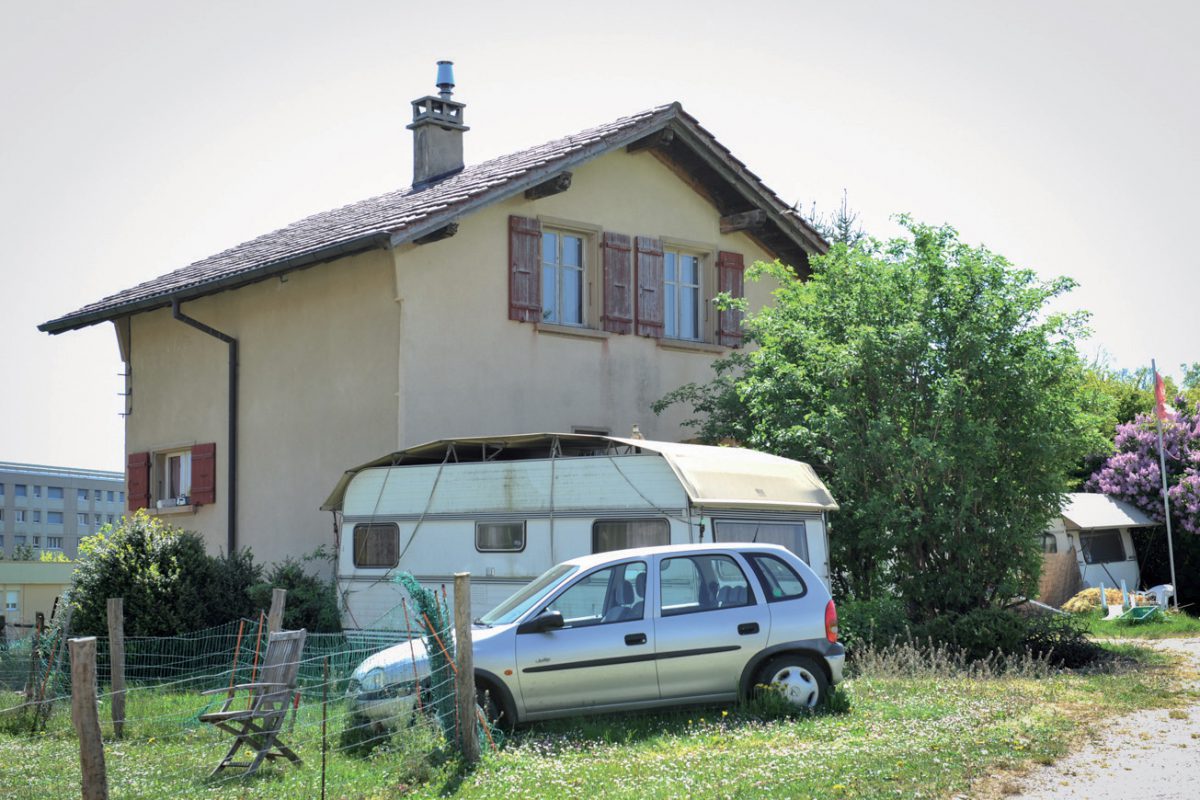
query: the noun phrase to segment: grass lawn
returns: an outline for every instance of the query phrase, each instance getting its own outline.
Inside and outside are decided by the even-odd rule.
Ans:
[[[1076,615],[1085,620],[1087,632],[1094,637],[1148,639],[1200,636],[1200,618],[1192,616],[1185,611],[1178,612],[1169,611],[1157,620],[1138,623],[1119,620],[1104,620],[1099,611]]]
[[[948,797],[969,787],[973,779],[1059,756],[1087,723],[1132,709],[1180,704],[1185,699],[1169,657],[1118,644],[1124,666],[1106,673],[987,678],[917,673],[901,677],[858,677],[843,684],[840,712],[765,721],[742,709],[701,708],[660,715],[617,715],[538,724],[520,731],[472,772],[460,774],[454,761],[438,757],[434,734],[414,728],[368,756],[331,752],[327,777],[329,798],[440,797],[629,797]],[[105,742],[111,798],[312,798],[320,795],[320,705],[303,703],[290,738],[305,762],[303,769],[271,765],[256,779],[212,782],[204,779],[227,744],[205,726],[186,724],[204,702],[194,695],[131,692],[127,740]],[[56,711],[47,732],[34,738],[0,724],[0,798],[78,798],[78,752],[64,706]],[[343,721],[335,711],[328,722],[334,747]]]

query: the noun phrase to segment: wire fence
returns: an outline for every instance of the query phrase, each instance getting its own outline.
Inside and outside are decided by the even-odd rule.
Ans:
[[[222,711],[237,722],[255,704],[255,691],[230,691],[230,687],[262,680],[270,639],[265,618],[237,620],[218,627],[170,637],[130,637],[125,639],[122,737],[114,727],[111,644],[106,637],[96,637],[97,698],[110,798],[205,797],[365,797],[391,794],[400,786],[427,781],[453,757],[460,723],[455,712],[454,638],[446,614],[433,615],[412,611],[422,630],[360,630],[307,634],[285,713],[279,721],[278,741],[302,761],[298,768],[285,758],[267,762],[254,776],[244,777],[238,768],[210,776],[235,739],[210,722]],[[64,637],[52,628],[39,636],[8,642],[0,660],[0,796],[16,798],[79,797],[80,788],[80,743],[71,722],[71,665]],[[375,653],[382,669],[365,683],[351,679],[356,668]],[[484,748],[496,747],[498,733],[474,720]]]

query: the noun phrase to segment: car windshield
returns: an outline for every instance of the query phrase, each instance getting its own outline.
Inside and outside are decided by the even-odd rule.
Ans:
[[[507,624],[513,622],[535,605],[563,580],[578,570],[579,566],[560,564],[551,568],[532,582],[523,587],[499,605],[480,618],[478,622],[486,625]]]

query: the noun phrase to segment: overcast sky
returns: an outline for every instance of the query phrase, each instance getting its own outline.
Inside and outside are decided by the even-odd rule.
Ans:
[[[1200,286],[1192,241],[1200,179],[1200,51],[1195,42],[1200,5],[1183,2],[691,2],[685,3],[313,2],[0,2],[0,271],[0,327],[4,348],[0,409],[0,460],[123,469],[120,363],[111,324],[51,337],[35,325],[305,216],[407,185],[411,179],[410,100],[434,91],[435,60],[453,59],[467,124],[466,161],[473,163],[676,99],[783,198],[829,210],[846,190],[870,230],[885,235],[896,212],[955,225],[968,242],[981,242],[1045,276],[1070,275],[1080,283],[1065,305],[1094,313],[1088,353],[1107,352],[1114,366],[1136,368],[1156,357],[1163,371],[1179,376],[1179,363],[1200,360],[1195,312]]]

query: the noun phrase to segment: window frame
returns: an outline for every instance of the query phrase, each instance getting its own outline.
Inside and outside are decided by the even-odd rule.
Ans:
[[[1102,529],[1084,530],[1079,532],[1080,549],[1083,555],[1085,563],[1089,565],[1101,564],[1118,563],[1129,560],[1129,553],[1126,548],[1121,528],[1100,528]],[[1094,539],[1102,536],[1110,536],[1114,538],[1121,551],[1121,558],[1113,560],[1098,560],[1093,557],[1093,549],[1090,542],[1085,544],[1085,541]]]
[[[765,599],[767,603],[782,602],[800,599],[807,596],[809,587],[801,574],[783,558],[773,553],[761,552],[743,552],[742,555],[752,570],[761,588]],[[759,563],[758,559],[771,560],[780,564],[793,574],[800,584],[802,591],[798,594],[790,595],[772,596],[771,589],[777,582],[770,580],[766,569]]]
[[[668,341],[690,343],[711,343],[715,341],[715,314],[710,313],[717,283],[716,266],[718,249],[711,244],[662,235],[663,258],[663,339]],[[678,336],[678,318],[675,322],[676,334],[670,333],[672,325],[667,313],[667,294],[671,285],[667,280],[667,262],[668,254],[676,255],[676,273],[678,277],[678,258],[680,254],[696,257],[698,261],[696,276],[698,281],[696,318],[697,338]],[[676,301],[676,314],[677,318],[679,306]]]
[[[528,540],[527,520],[517,521],[475,521],[475,548],[478,553],[518,553],[526,551]],[[520,526],[521,545],[517,548],[486,548],[480,546],[480,526],[516,526]]]
[[[191,504],[192,478],[192,446],[176,446],[151,452],[151,505],[156,509],[184,506]],[[179,487],[170,487],[169,482],[172,478],[170,471],[172,458],[180,458]],[[98,503],[104,501],[104,490],[96,489]],[[168,489],[177,488],[182,491],[172,494]],[[187,502],[179,503],[180,498]]]
[[[758,605],[758,593],[745,568],[732,553],[717,551],[664,556],[658,562],[658,615],[663,619],[693,614],[754,607]],[[690,561],[700,579],[704,582],[708,577],[697,563],[700,559],[709,559],[711,563],[718,559],[725,559],[736,567],[741,575],[746,587],[746,602],[737,605],[717,606],[715,595],[711,600],[712,605],[705,606],[701,597],[697,597],[697,607],[674,607],[669,610],[664,603],[665,594],[662,583],[662,572],[671,561],[682,560]]]
[[[592,520],[591,535],[592,554],[607,552],[616,552],[620,550],[666,545],[670,544],[671,531],[670,526],[670,520],[665,517],[653,517],[639,518],[618,517],[614,518],[597,518]],[[661,522],[665,527],[666,541],[659,545],[654,544],[648,545],[627,545],[623,547],[601,550],[597,549],[597,533],[596,526],[603,524],[630,523],[644,523],[646,522]]]
[[[396,568],[399,564],[400,550],[400,535],[398,522],[361,522],[355,523],[351,531],[350,552],[352,569],[388,570]],[[358,537],[360,528],[368,529],[364,532],[370,533],[372,529],[386,530],[394,534],[394,545],[393,549],[394,559],[391,564],[359,564],[359,544]]]
[[[542,243],[538,269],[538,283],[542,306],[538,324],[576,329],[599,329],[601,292],[597,289],[600,272],[599,242],[603,232],[602,226],[569,219],[540,215],[536,217],[541,229]],[[561,310],[558,319],[545,318],[546,303],[544,278],[547,259],[544,250],[545,237],[547,233],[572,236],[581,239],[580,297],[580,311],[581,321],[577,323],[561,321]],[[561,262],[558,266],[558,275],[561,276]]]

